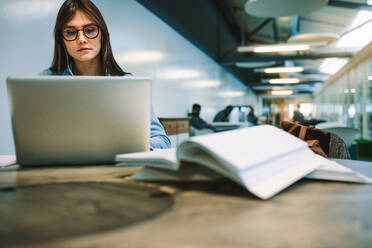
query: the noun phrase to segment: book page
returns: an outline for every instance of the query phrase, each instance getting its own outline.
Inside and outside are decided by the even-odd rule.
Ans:
[[[366,176],[356,172],[351,169],[344,166],[334,161],[329,160],[325,160],[327,161],[324,161],[323,165],[316,170],[305,176],[305,178],[312,179],[324,180],[339,181],[347,182],[364,183],[372,183],[372,179]]]
[[[177,170],[179,168],[179,164],[176,157],[176,148],[170,149],[155,149],[154,151],[123,154],[116,155],[115,159],[117,163],[116,166],[146,166],[162,168],[173,170]]]
[[[182,162],[183,161],[191,162],[197,164],[207,167],[210,169],[215,171],[228,178],[229,178],[237,183],[242,184],[242,183],[239,176],[237,171],[232,166],[226,165],[222,165],[219,161],[215,159],[215,157],[210,155],[210,154],[199,147],[190,145],[186,149],[186,145],[184,150],[187,149],[187,154],[192,154],[192,155],[180,158]]]
[[[322,165],[322,160],[308,148],[307,144],[301,140],[286,132],[273,126],[264,125],[244,129],[229,131],[223,133],[211,134],[193,138],[181,144],[177,151],[177,158],[182,161],[193,161],[206,166],[220,173],[245,187],[249,191],[262,199],[268,199]]]
[[[322,158],[314,153],[310,150],[306,150],[304,149],[294,155],[290,153],[282,156],[276,160],[272,160],[260,166],[247,169],[240,172],[240,176],[243,182],[243,184],[248,190],[262,199],[268,199],[302,178],[322,165]]]
[[[193,154],[189,153],[190,149],[183,150],[183,148],[195,144],[215,158],[221,165],[236,169],[237,170],[243,170],[253,166],[265,163],[271,160],[274,160],[288,153],[294,154],[301,149],[306,149],[310,150],[305,142],[282,130],[273,126],[266,125],[252,127],[217,133],[193,137],[180,145],[177,151],[177,158],[182,159],[193,156]]]

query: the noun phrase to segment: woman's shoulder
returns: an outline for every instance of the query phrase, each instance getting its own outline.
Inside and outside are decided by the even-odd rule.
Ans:
[[[57,74],[54,72],[49,68],[47,69],[46,69],[39,73],[38,75],[42,76],[55,75]]]
[[[49,67],[48,69],[46,69],[39,73],[38,75],[43,76],[52,76],[59,75],[59,74],[58,74],[50,69]],[[72,75],[69,72],[67,68],[60,74],[60,75]]]

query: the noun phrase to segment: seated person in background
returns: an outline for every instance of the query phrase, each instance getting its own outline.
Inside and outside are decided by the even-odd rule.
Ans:
[[[293,121],[296,122],[303,123],[305,119],[303,114],[300,111],[300,104],[297,104],[295,109],[293,117]]]
[[[230,105],[228,105],[225,109],[220,111],[220,113],[219,111],[215,117],[214,116],[213,122],[228,122],[229,120],[229,116],[231,112],[233,107]]]
[[[200,113],[201,107],[199,104],[195,103],[192,107],[192,111],[190,123],[191,126],[197,129],[201,129],[208,128],[214,130],[214,126],[210,124],[209,124],[203,120],[203,119],[199,117]]]
[[[254,108],[252,107],[250,107],[250,111],[247,116],[247,121],[250,123],[254,125],[258,125],[258,120],[257,116],[254,115]]]

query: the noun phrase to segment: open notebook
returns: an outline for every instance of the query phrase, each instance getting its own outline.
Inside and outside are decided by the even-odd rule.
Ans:
[[[146,166],[131,177],[141,180],[198,180],[216,178],[227,178],[241,185],[261,199],[268,199],[303,177],[318,179],[348,181],[364,183],[372,183],[371,179],[355,172],[335,162],[315,154],[310,150],[305,142],[278,128],[267,125],[253,127],[194,137],[181,143],[178,149],[159,150],[148,152],[116,155],[117,166]]]

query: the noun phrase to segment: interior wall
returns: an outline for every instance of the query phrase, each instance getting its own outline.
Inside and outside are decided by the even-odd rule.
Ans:
[[[134,0],[117,1],[113,0],[94,0],[94,2],[101,11],[109,28],[112,48],[116,59],[125,71],[129,71],[135,76],[146,76],[152,78],[152,101],[155,111],[159,117],[185,117],[190,110],[193,103],[198,102],[203,106],[201,116],[208,121],[212,120],[217,111],[229,104],[238,105],[252,105],[257,106],[257,97],[240,82],[192,44],[186,40],[166,24]],[[24,76],[37,74],[51,65],[54,45],[53,36],[53,31],[56,15],[63,0],[1,0],[0,5],[0,27],[2,31],[0,38],[0,101],[0,154],[9,154],[14,152],[11,129],[9,109],[6,91],[6,77],[10,75]]]

